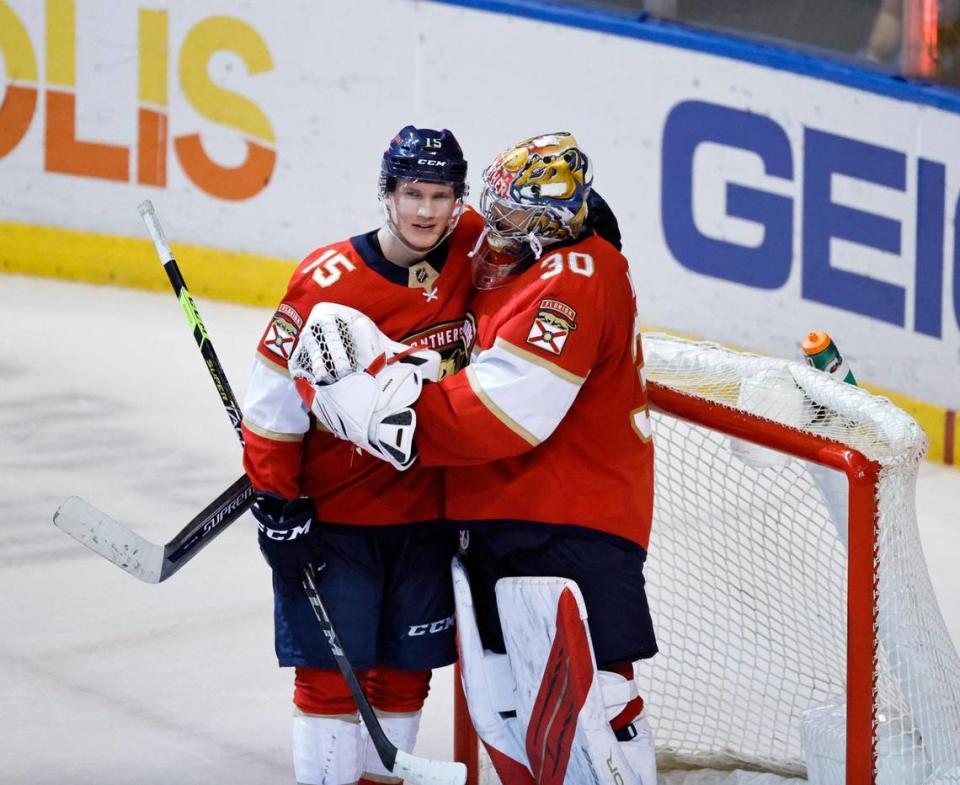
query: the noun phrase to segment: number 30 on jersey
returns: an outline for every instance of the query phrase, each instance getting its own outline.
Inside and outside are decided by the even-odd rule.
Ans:
[[[551,254],[543,259],[540,264],[541,268],[546,270],[540,277],[546,279],[559,275],[566,267],[576,274],[591,278],[594,272],[594,259],[588,254],[573,251],[565,253],[559,251]]]

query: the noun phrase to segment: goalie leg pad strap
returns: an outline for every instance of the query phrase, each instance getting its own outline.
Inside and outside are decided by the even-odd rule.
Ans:
[[[633,677],[633,668],[631,663],[623,663],[615,666],[608,666],[598,672],[607,718],[615,730],[627,724],[643,711],[643,702],[639,695],[636,683]]]

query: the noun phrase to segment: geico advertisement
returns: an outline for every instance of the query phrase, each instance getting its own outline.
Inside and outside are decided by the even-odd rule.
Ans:
[[[901,144],[881,124],[870,133],[837,131],[835,123],[816,123],[816,112],[809,111],[810,122],[790,122],[717,102],[699,99],[677,102],[666,115],[660,145],[662,180],[659,215],[669,277],[704,291],[702,279],[722,283],[710,291],[727,302],[691,319],[697,330],[772,347],[784,329],[799,334],[807,327],[822,327],[853,336],[846,349],[859,356],[860,373],[949,406],[957,406],[958,328],[960,321],[960,250],[954,229],[958,208],[956,174],[950,171],[951,158],[932,145]],[[924,124],[919,117],[912,129],[923,140]],[[727,319],[728,309],[737,314],[725,327],[715,320]],[[769,330],[774,341],[759,342],[763,330]],[[672,322],[677,311],[669,307],[664,318]]]
[[[955,232],[960,176],[954,141],[960,137],[960,114],[809,76],[671,45],[457,8],[444,18],[470,33],[459,58],[452,55],[438,67],[454,67],[474,99],[471,151],[494,138],[520,136],[531,127],[572,129],[593,158],[596,186],[620,216],[625,251],[632,262],[642,322],[781,356],[798,357],[800,339],[809,330],[830,331],[862,380],[955,410],[960,404],[960,253]],[[521,53],[543,53],[543,68],[525,69]]]
[[[772,350],[809,328],[825,328],[837,334],[864,378],[883,380],[888,386],[953,408],[959,404],[960,246],[954,229],[959,206],[956,164],[944,142],[960,130],[959,118],[871,97],[861,97],[855,110],[848,89],[825,87],[812,97],[795,95],[787,108],[771,94],[745,104],[706,96],[677,101],[665,113],[659,145],[661,175],[658,217],[663,264],[656,266],[692,297],[708,296],[717,306],[687,317],[695,331]],[[683,309],[667,305],[663,319],[674,323]]]
[[[0,219],[141,237],[135,204],[145,197],[156,202],[175,241],[299,259],[315,246],[370,229],[381,219],[375,195],[379,156],[392,133],[407,123],[453,129],[470,159],[471,200],[478,200],[480,170],[500,149],[524,137],[561,129],[574,131],[595,166],[595,183],[620,218],[625,251],[632,262],[642,322],[775,355],[797,356],[799,339],[810,329],[830,330],[862,380],[946,407],[960,407],[960,283],[956,221],[960,180],[954,147],[960,135],[960,115],[856,88],[681,47],[420,0],[192,2],[174,0],[142,8],[115,0],[0,0],[0,46],[6,84],[0,119]]]

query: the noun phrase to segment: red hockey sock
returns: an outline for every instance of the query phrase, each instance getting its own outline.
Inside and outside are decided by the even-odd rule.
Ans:
[[[380,665],[368,672],[365,685],[371,704],[380,711],[395,713],[408,713],[420,711],[429,691],[429,685],[432,673],[430,669],[406,671]]]
[[[297,666],[295,670],[294,693],[294,703],[303,713],[324,716],[332,716],[356,713],[357,708],[346,682],[340,671]],[[367,675],[368,671],[362,671],[357,673],[362,685]]]

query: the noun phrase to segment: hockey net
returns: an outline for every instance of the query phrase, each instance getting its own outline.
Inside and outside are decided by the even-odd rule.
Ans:
[[[799,363],[735,352],[714,344],[690,342],[659,334],[644,335],[644,352],[655,426],[656,461],[655,518],[645,575],[661,653],[637,665],[637,681],[656,735],[661,783],[762,781],[730,772],[763,772],[812,783],[880,783],[884,785],[960,785],[960,662],[939,610],[926,568],[916,525],[914,497],[917,472],[927,441],[918,423],[888,401]],[[465,712],[457,715],[457,753],[469,760],[475,749]],[[481,754],[475,782],[500,782]]]

